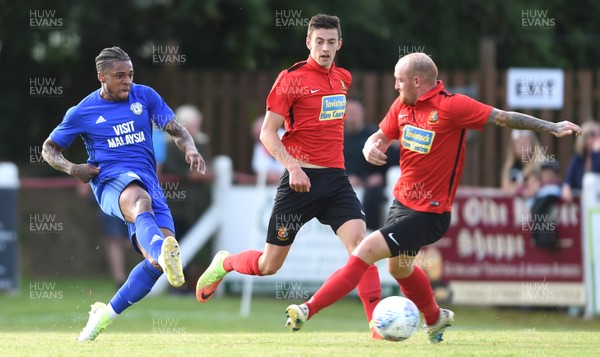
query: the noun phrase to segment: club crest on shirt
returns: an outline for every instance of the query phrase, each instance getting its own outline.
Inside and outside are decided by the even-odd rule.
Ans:
[[[277,230],[277,237],[280,241],[284,241],[288,240],[289,236],[287,229],[285,226],[279,226]]]
[[[134,103],[132,103],[130,107],[131,110],[134,114],[139,115],[142,113],[143,108],[141,104],[142,103],[136,102]]]
[[[344,82],[342,81],[344,80],[340,80],[341,88],[341,89],[345,94],[347,91],[347,87],[346,87]]]
[[[429,124],[435,124],[439,121],[438,112],[434,110],[435,111],[431,111],[428,117],[428,120]]]

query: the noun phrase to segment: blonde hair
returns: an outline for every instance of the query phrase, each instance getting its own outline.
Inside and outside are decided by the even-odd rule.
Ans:
[[[188,104],[184,104],[177,108],[175,112],[176,116],[176,120],[185,127],[188,127],[188,125],[193,125],[197,126],[198,132],[194,133],[190,133],[198,144],[206,144],[210,141],[208,135],[202,132],[201,128],[203,121],[203,115],[201,111],[194,105]]]
[[[583,157],[587,154],[587,150],[586,145],[587,139],[595,129],[600,129],[600,124],[592,119],[589,119],[581,124],[582,134],[581,136],[576,137],[575,144],[575,152],[578,156]]]
[[[521,137],[525,137],[529,138],[530,142],[529,146],[534,147],[541,147],[538,139],[534,132],[527,130],[520,130],[514,129],[511,133],[511,139],[510,144],[507,150],[506,158],[502,170],[502,177],[508,177],[511,169],[517,160],[522,161],[523,157],[523,153],[516,153],[514,145],[515,141]],[[544,156],[540,151],[534,151],[533,157],[529,158],[527,163],[523,163],[522,173],[524,178],[525,176],[536,171],[544,161],[547,161]]]

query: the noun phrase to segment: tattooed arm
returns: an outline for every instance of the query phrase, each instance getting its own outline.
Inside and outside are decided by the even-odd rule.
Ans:
[[[87,164],[75,164],[64,157],[62,153],[63,148],[56,144],[52,139],[48,138],[43,144],[42,151],[42,155],[45,161],[52,167],[57,170],[68,174],[76,178],[85,184],[100,173],[100,168]]]
[[[185,159],[188,164],[190,164],[190,171],[197,171],[203,173],[206,171],[206,165],[203,158],[197,149],[193,138],[189,132],[180,123],[173,119],[164,126],[164,131],[170,134],[178,148],[185,154]]]
[[[557,137],[561,137],[574,134],[581,135],[581,128],[578,126],[568,121],[564,121],[556,123],[536,118],[532,116],[517,112],[509,111],[505,111],[494,108],[490,114],[487,124],[503,127],[549,133]]]

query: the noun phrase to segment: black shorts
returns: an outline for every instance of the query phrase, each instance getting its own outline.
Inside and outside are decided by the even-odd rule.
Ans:
[[[311,183],[310,192],[297,192],[292,190],[289,185],[289,172],[286,170],[281,177],[267,231],[267,243],[282,246],[287,246],[292,244],[297,233],[303,225],[315,217],[322,223],[330,226],[334,233],[346,222],[353,219],[366,219],[360,202],[349,181],[345,170],[335,168],[313,169],[303,168]]]
[[[385,226],[379,230],[384,237],[393,257],[403,254],[410,256],[416,256],[421,247],[437,242],[446,232],[449,226],[451,216],[450,212],[438,213],[414,211],[395,200],[390,208]]]

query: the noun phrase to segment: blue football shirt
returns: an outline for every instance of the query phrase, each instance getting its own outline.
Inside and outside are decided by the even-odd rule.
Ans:
[[[161,128],[174,118],[175,114],[155,90],[150,87],[133,83],[127,101],[108,101],[100,97],[100,89],[93,92],[85,98],[77,105],[69,109],[61,122],[52,132],[49,137],[57,144],[63,148],[69,147],[78,135],[83,139],[89,157],[87,162],[91,165],[100,167],[100,173],[92,182],[92,187],[107,180],[125,171],[131,171],[152,178],[156,177],[156,163],[152,140],[153,122]]]

